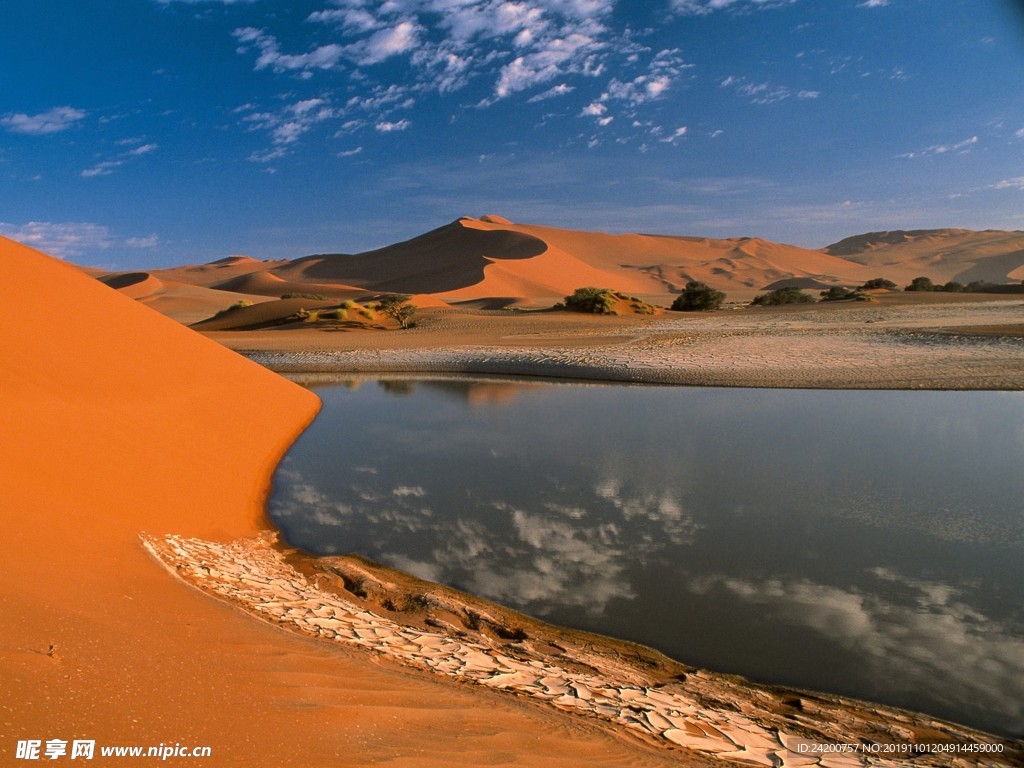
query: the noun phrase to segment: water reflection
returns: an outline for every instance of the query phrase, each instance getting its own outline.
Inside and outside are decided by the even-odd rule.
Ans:
[[[1018,500],[1024,496],[1024,397],[993,393],[787,392],[501,384],[501,394],[481,395],[489,383],[431,381],[400,388],[325,389],[323,413],[290,453],[278,473],[270,511],[292,543],[320,553],[357,552],[428,579],[449,583],[556,621],[644,642],[690,663],[779,683],[829,690],[919,709],[1006,733],[1024,731],[1024,520]]]

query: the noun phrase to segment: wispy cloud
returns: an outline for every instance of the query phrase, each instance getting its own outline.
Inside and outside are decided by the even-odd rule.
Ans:
[[[753,82],[744,76],[730,75],[723,79],[720,83],[721,88],[733,88],[736,93],[749,99],[752,103],[764,105],[771,104],[794,98],[799,100],[816,99],[821,96],[821,92],[817,90],[803,89],[795,90],[787,86],[766,81],[760,82]]]
[[[60,132],[66,130],[85,117],[87,112],[68,106],[60,106],[38,114],[30,115],[23,113],[13,113],[0,118],[0,124],[12,132],[31,135],[46,135]]]
[[[375,125],[375,128],[378,132],[387,133],[407,130],[411,125],[410,121],[406,119],[403,119],[396,122],[383,121],[379,122]]]
[[[767,10],[793,4],[797,0],[671,0],[671,8],[677,13],[688,15],[705,15],[722,10],[742,13],[760,10]]]
[[[1001,190],[1006,189],[1013,189],[1021,191],[1024,191],[1024,176],[1004,179],[999,181],[992,186],[992,188]]]
[[[23,224],[0,222],[0,234],[58,258],[74,258],[92,251],[106,250],[117,247],[132,248],[152,248],[159,245],[159,237],[155,233],[145,237],[132,237],[121,239],[114,235],[107,226],[89,222],[50,222],[30,221]]]
[[[872,8],[883,7],[889,5],[889,0],[864,0],[863,2],[859,3],[857,7],[868,8]]]
[[[110,175],[119,167],[123,165],[123,160],[106,160],[98,163],[88,168],[82,170],[80,174],[82,178],[92,178]]]
[[[81,178],[93,178],[107,176],[113,174],[116,170],[135,158],[150,154],[158,149],[159,145],[155,143],[143,143],[146,139],[139,137],[130,137],[116,142],[119,147],[133,147],[130,149],[126,149],[113,157],[100,161],[80,172]]]
[[[974,136],[954,144],[949,144],[933,145],[920,150],[908,152],[897,155],[900,158],[913,159],[950,153],[964,153],[969,152],[971,148],[979,142],[978,136]]]

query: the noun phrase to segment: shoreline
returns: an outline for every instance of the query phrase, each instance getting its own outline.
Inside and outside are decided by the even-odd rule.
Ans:
[[[264,621],[335,646],[352,647],[422,671],[524,697],[534,703],[601,722],[666,752],[767,766],[819,765],[828,768],[850,765],[848,754],[826,752],[810,763],[807,754],[821,744],[879,744],[922,745],[913,762],[921,766],[956,766],[970,753],[976,766],[1009,766],[1024,756],[1023,744],[924,715],[829,694],[756,684],[735,676],[704,671],[676,662],[643,646],[556,627],[455,590],[353,557],[312,557],[279,543],[275,533],[224,544],[176,536],[143,536],[142,545],[157,562],[188,585]],[[894,766],[902,764],[879,751],[861,765]],[[442,620],[405,615],[422,611],[424,605]],[[944,745],[930,751],[923,745]]]
[[[517,376],[697,386],[848,389],[1024,390],[1024,303],[1016,299],[980,302],[836,307],[811,306],[715,312],[698,317],[618,318],[543,313],[477,313],[459,310],[423,311],[421,326],[405,331],[365,331],[333,332],[306,328],[208,333],[209,337],[272,370],[282,373],[449,373]]]

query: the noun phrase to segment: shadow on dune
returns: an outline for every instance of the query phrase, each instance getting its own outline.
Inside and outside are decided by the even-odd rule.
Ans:
[[[376,250],[354,255],[332,254],[308,256],[273,272],[289,281],[326,283],[341,282],[368,290],[410,293],[443,293],[476,284],[484,279],[484,268],[490,263],[488,259],[528,259],[544,253],[548,247],[542,239],[512,231],[487,231],[464,227],[460,221],[456,221],[410,240]]]

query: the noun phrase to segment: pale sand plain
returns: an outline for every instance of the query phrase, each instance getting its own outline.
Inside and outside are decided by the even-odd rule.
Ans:
[[[1024,300],[1018,297],[995,296],[917,295],[881,292],[872,301],[754,309],[746,308],[707,313],[667,313],[652,317],[599,317],[571,313],[424,309],[418,312],[416,328],[399,332],[343,331],[324,323],[321,327],[208,333],[210,337],[280,372],[454,372],[507,375],[511,374],[671,384],[718,386],[874,389],[1024,389]]]
[[[846,702],[829,705],[845,715],[778,728],[779,713],[753,705],[785,698],[734,682],[727,706],[710,696],[723,681],[713,676],[693,690],[660,690],[666,681],[566,654],[544,661],[472,638],[457,642],[421,628],[397,627],[336,591],[324,591],[312,565],[269,544],[262,504],[273,465],[318,407],[313,396],[40,254],[3,240],[16,294],[3,308],[5,431],[2,459],[9,509],[1,541],[5,565],[2,710],[6,735],[0,753],[8,762],[17,738],[94,738],[105,744],[178,743],[213,746],[217,765],[508,765],[814,764],[788,747],[801,732],[843,741],[872,733],[903,739],[952,739],[974,744],[993,739],[955,726]],[[393,333],[262,332],[234,335],[234,344],[303,361],[297,354],[343,356],[353,343],[368,355],[426,355],[426,363],[399,359],[396,370],[473,369],[500,352],[498,365],[552,376],[545,355],[567,370],[603,378],[633,362],[658,358],[639,344],[685,345],[699,324],[682,329],[646,321],[615,327],[588,319],[548,316],[546,329],[520,324],[537,319],[499,316],[481,338],[479,316],[460,329],[459,313],[435,313],[443,327],[433,329],[427,312],[416,331]],[[1015,752],[989,758],[937,755],[915,758],[914,765],[1009,765],[1020,756]],[[890,321],[892,333],[936,335],[933,317]],[[981,325],[1015,325],[1014,304],[993,302]],[[196,588],[229,600],[220,603],[169,578],[146,549]],[[1020,353],[1012,337],[1001,337],[1003,363]],[[309,344],[310,333],[335,338],[324,352]],[[831,756],[824,765],[859,765],[847,756]],[[830,327],[815,331],[829,340],[849,334]],[[764,334],[740,330],[764,351]],[[331,358],[327,370],[353,368],[348,362]],[[707,317],[716,338],[733,338]],[[58,298],[61,312],[39,312]],[[230,605],[272,620],[263,624]],[[809,313],[799,322],[811,326],[822,321]],[[445,666],[438,677],[426,659]],[[800,339],[804,327],[780,335]],[[375,654],[360,649],[371,636]],[[444,358],[444,349],[469,357]]]

